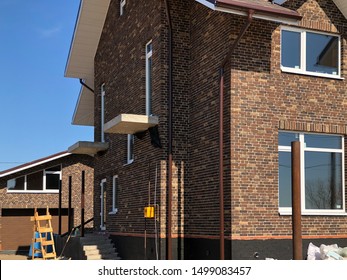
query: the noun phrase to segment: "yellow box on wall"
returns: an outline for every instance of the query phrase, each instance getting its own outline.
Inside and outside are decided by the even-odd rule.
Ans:
[[[154,218],[154,206],[147,206],[149,207],[144,207],[144,218]]]

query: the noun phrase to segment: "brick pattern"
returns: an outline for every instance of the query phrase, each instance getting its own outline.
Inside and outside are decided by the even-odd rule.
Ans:
[[[153,79],[152,83],[153,113],[159,116],[159,131],[162,143],[163,149],[154,148],[150,143],[150,138],[148,134],[141,140],[135,138],[134,151],[135,158],[133,163],[125,166],[126,150],[126,135],[106,134],[106,141],[110,143],[110,147],[106,153],[96,157],[95,166],[95,229],[99,229],[100,221],[100,181],[106,177],[107,182],[106,199],[106,229],[111,232],[133,234],[144,234],[145,222],[143,216],[143,207],[149,203],[153,204],[155,198],[159,208],[160,220],[157,225],[162,236],[166,234],[167,176],[168,90],[167,86],[168,80],[168,35],[167,28],[168,24],[165,9],[164,1],[151,0],[143,2],[129,1],[126,5],[126,10],[124,16],[119,16],[118,1],[111,1],[109,11],[95,60],[95,83],[96,87],[95,108],[95,138],[99,140],[100,130],[100,93],[98,88],[102,83],[106,83],[105,110],[106,122],[122,113],[145,114],[145,44],[152,39],[153,51]],[[174,90],[173,101],[174,105],[173,116],[174,138],[173,147],[173,194],[174,198],[173,209],[173,233],[182,232],[184,205],[184,187],[187,157],[188,103],[189,83],[188,77],[189,55],[189,14],[186,13],[189,8],[189,1],[169,1],[174,29],[174,74],[173,78]],[[112,178],[115,174],[119,176],[118,202],[118,214],[109,214],[112,204]],[[148,221],[147,230],[149,234],[154,233],[154,221]],[[155,180],[157,175],[157,185]]]
[[[291,217],[278,215],[278,130],[296,130],[314,132],[346,134],[346,113],[345,80],[329,79],[283,73],[280,69],[280,28],[278,24],[255,19],[225,67],[225,111],[224,120],[225,144],[224,149],[225,179],[225,232],[227,237],[278,236],[291,234]],[[158,178],[156,198],[160,209],[160,234],[164,237],[166,232],[167,204],[167,94],[168,25],[163,1],[127,1],[125,15],[119,16],[119,1],[111,2],[95,60],[95,139],[100,140],[100,84],[106,83],[106,101],[105,114],[107,122],[121,113],[145,114],[145,44],[151,39],[153,43],[153,112],[160,117],[159,130],[164,149],[156,149],[151,146],[148,133],[143,140],[135,139],[135,162],[124,166],[126,154],[126,135],[106,134],[106,141],[110,143],[109,151],[95,157],[95,229],[100,223],[100,181],[105,177],[107,181],[106,200],[106,212],[110,211],[112,190],[112,175],[119,175],[118,201],[120,210],[116,215],[107,213],[107,230],[114,233],[141,236],[144,232],[143,208],[150,200],[153,204],[156,169]],[[174,149],[173,184],[174,192],[173,215],[174,235],[218,237],[219,231],[218,163],[218,117],[219,69],[232,44],[245,22],[244,17],[213,11],[194,1],[169,0],[173,24],[173,68],[174,118],[173,143]],[[288,7],[298,10],[303,17],[301,26],[309,29],[346,34],[347,21],[330,0],[287,1]],[[346,234],[347,219],[342,216],[304,216],[303,221],[303,235],[323,235]],[[342,36],[342,76],[344,75],[347,57],[345,40]],[[147,226],[148,234],[154,233],[154,224],[152,220]]]

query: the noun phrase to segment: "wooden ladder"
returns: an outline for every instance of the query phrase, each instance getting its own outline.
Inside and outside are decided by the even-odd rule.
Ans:
[[[57,259],[56,254],[53,235],[53,230],[51,222],[52,217],[47,206],[46,215],[39,215],[36,208],[35,209],[34,216],[30,218],[34,223],[33,235],[32,244],[32,259],[35,259],[35,254],[41,254],[43,260],[52,259]],[[35,248],[35,244],[39,243],[39,248]]]

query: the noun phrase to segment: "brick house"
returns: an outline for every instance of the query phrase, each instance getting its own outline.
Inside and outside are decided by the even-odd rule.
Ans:
[[[65,152],[62,152],[43,158],[0,172],[0,198],[1,204],[0,227],[0,251],[6,251],[23,252],[28,253],[33,235],[33,223],[29,218],[34,215],[35,207],[41,215],[45,213],[48,206],[52,216],[52,226],[55,233],[64,234],[74,227],[81,224],[81,189],[82,171],[85,171],[85,202],[88,207],[85,207],[84,213],[85,221],[89,219],[93,218],[93,157],[88,155],[76,155]],[[94,225],[90,223],[85,226],[85,228],[90,228]],[[59,191],[61,183],[61,192]]]
[[[74,124],[95,126],[95,142],[80,142],[69,148],[70,152],[79,152],[84,148],[95,149],[94,198],[94,230],[107,232],[115,242],[122,259],[158,259],[247,259],[271,257],[289,260],[292,256],[291,178],[290,143],[295,140],[301,142],[301,176],[303,256],[309,242],[347,246],[347,226],[344,146],[347,129],[345,66],[347,62],[346,44],[347,10],[346,2],[342,0],[289,0],[280,5],[284,1],[250,0],[154,0],[142,1],[120,0],[82,0],[65,73],[67,77],[79,78],[82,85],[73,120]],[[154,205],[154,219],[144,219],[144,207]]]

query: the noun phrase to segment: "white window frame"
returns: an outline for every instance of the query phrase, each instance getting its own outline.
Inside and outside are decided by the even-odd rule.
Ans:
[[[341,79],[341,37],[340,35],[323,32],[319,32],[311,30],[300,29],[294,27],[282,26],[281,31],[281,50],[280,54],[281,56],[280,60],[281,64],[281,71],[286,72],[297,74],[307,75],[312,76],[316,76],[328,78]],[[307,71],[306,68],[306,33],[313,33],[322,35],[326,35],[338,38],[338,74],[334,75],[335,74],[330,74],[322,73]],[[286,67],[282,65],[282,31],[287,31],[296,32],[300,34],[300,69],[290,67]]]
[[[124,13],[124,9],[126,4],[126,0],[120,0],[120,15],[121,17]]]
[[[149,60],[152,60],[152,65],[153,63],[152,56],[153,50],[152,40],[151,40],[146,44],[145,48],[146,58],[146,115],[151,115],[152,113],[152,91],[150,86],[153,72],[152,74],[152,67],[150,67]],[[149,51],[147,50],[149,45],[152,45],[151,50]]]
[[[106,182],[107,182],[106,178],[105,178],[101,180],[100,185],[100,230],[106,230],[106,226],[105,222],[106,218],[106,214],[105,207],[106,199],[104,199],[104,193],[106,190]]]
[[[16,190],[8,189],[7,187],[7,192],[10,193],[58,193],[59,191],[59,189],[46,189],[46,174],[59,174],[59,179],[61,182],[62,176],[62,166],[58,164],[58,165],[53,166],[51,167],[60,166],[60,171],[46,171],[46,169],[42,170],[40,170],[14,178],[12,179],[17,179],[23,177],[24,177],[24,190]],[[42,190],[27,190],[27,176],[38,172],[42,172],[43,174],[43,178],[42,182],[43,182]],[[52,167],[47,168],[48,169]]]
[[[114,175],[112,179],[112,211],[108,214],[116,214],[118,211],[117,199],[118,185],[118,175]]]
[[[126,165],[134,162],[134,135],[130,134],[128,134],[127,137],[127,156]]]
[[[344,159],[345,161],[344,148],[344,135],[331,134],[313,133],[290,131],[278,131],[280,132],[298,134],[299,136],[298,140],[300,143],[300,171],[301,179],[300,183],[301,187],[301,207],[302,215],[337,215],[347,215],[346,211],[345,194],[345,166]],[[305,165],[304,163],[305,151],[323,152],[327,152],[342,153],[342,201],[343,204],[341,209],[305,209]],[[318,148],[306,147],[304,141],[304,136],[309,134],[323,135],[332,136],[337,136],[341,137],[341,149],[323,148]],[[279,211],[280,215],[292,215],[292,207],[279,207],[279,198],[278,201]],[[287,152],[291,153],[291,146],[282,146],[278,145],[278,152]]]
[[[101,142],[105,142],[104,123],[105,125],[105,83],[103,83],[100,88],[101,96],[101,119],[100,123],[101,127]]]

